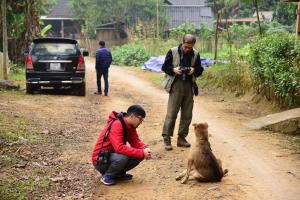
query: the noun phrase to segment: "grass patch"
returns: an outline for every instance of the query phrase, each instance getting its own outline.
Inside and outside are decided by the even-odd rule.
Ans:
[[[8,80],[15,81],[24,81],[25,79],[25,69],[21,68],[22,69],[18,68],[18,70],[11,71],[8,75]]]
[[[10,96],[14,98],[15,99],[21,99],[25,97],[26,95],[26,93],[22,90],[8,90],[0,89],[0,96]]]
[[[31,125],[31,121],[27,119],[21,117],[0,113],[0,122],[1,126],[0,133],[0,148],[2,149],[0,157],[0,168],[9,167],[21,161],[18,158],[15,153],[20,146],[26,144],[31,144],[38,143],[39,139],[38,135],[30,130],[32,126]]]
[[[0,164],[1,162],[0,167],[1,168],[14,165],[14,164],[18,163],[18,158],[17,160],[16,156],[12,155],[1,155],[0,158]]]
[[[211,66],[205,69],[203,75],[199,78],[197,80],[199,84],[202,88],[216,89],[220,89],[224,91],[229,91],[235,94],[235,96],[239,96],[243,94],[244,94],[251,89],[252,85],[248,67],[247,65],[241,63],[225,64],[218,63],[216,64]]]
[[[46,188],[50,185],[51,181],[49,178],[45,177],[41,178],[30,177],[25,180],[20,180],[16,181],[10,180],[1,180],[0,183],[0,199],[3,200],[17,200],[15,199],[21,200],[26,199],[30,199],[37,196],[39,191]]]
[[[31,121],[27,119],[17,116],[13,116],[4,114],[0,114],[0,124],[2,124],[2,126],[0,132],[0,138],[2,142],[7,144],[14,143],[18,143],[16,144],[29,142],[31,143],[35,141],[36,140],[36,136],[34,134],[30,133],[27,127],[31,124]]]
[[[300,154],[300,135],[296,135],[292,136],[287,136],[287,138],[291,145],[293,150],[295,150],[295,151],[296,154]]]

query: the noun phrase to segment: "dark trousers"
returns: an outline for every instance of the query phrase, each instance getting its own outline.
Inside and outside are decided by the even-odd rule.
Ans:
[[[116,178],[121,177],[128,171],[136,167],[143,159],[139,159],[132,157],[127,156],[122,154],[113,153],[112,152],[110,156],[110,160],[109,164],[96,165],[95,168],[102,174],[104,174],[112,178]]]
[[[109,85],[108,80],[108,76],[109,68],[100,68],[98,69],[97,67],[96,71],[97,79],[97,83],[98,93],[102,94],[101,83],[101,79],[102,75],[103,75],[105,87],[104,90],[105,95],[109,94],[108,93]]]
[[[190,81],[184,81],[180,79],[178,79],[174,84],[172,92],[169,95],[167,111],[163,128],[162,134],[163,138],[168,138],[173,136],[174,129],[177,116],[179,110],[181,111],[179,127],[178,132],[178,136],[182,137],[186,137],[188,134],[189,130],[189,126],[191,122],[192,118],[193,103],[194,103],[193,97],[192,86]]]

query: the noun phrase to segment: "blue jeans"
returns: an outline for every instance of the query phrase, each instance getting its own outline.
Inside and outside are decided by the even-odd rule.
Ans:
[[[104,90],[105,95],[109,94],[108,93],[109,85],[108,80],[108,76],[109,68],[98,68],[96,69],[97,83],[98,93],[102,94],[101,83],[101,79],[102,75],[103,75],[105,87]]]
[[[143,159],[139,159],[132,157],[127,156],[122,154],[112,153],[111,152],[110,158],[110,162],[111,163],[99,165],[97,163],[95,167],[101,174],[105,174],[104,173],[111,178],[117,178],[122,176],[128,171],[136,167]]]

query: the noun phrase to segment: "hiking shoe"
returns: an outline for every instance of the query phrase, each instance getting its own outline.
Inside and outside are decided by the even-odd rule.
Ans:
[[[133,176],[132,174],[126,173],[124,175],[119,177],[118,180],[129,181],[127,180],[132,180]]]
[[[168,137],[163,139],[164,141],[164,146],[166,151],[171,151],[173,149],[171,143],[171,139],[172,138]]]
[[[115,180],[104,174],[103,176],[102,174],[101,181],[102,183],[106,185],[112,185],[116,184]]]
[[[102,95],[102,92],[94,92],[95,95]]]
[[[186,137],[179,136],[177,140],[177,147],[186,147],[187,148],[191,146],[190,143],[187,142],[185,138]]]

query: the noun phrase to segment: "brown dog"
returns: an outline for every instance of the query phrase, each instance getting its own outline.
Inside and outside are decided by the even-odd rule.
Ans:
[[[181,180],[181,183],[185,183],[188,181],[190,173],[193,172],[193,177],[197,180],[203,182],[219,182],[225,174],[229,171],[226,169],[223,171],[221,164],[221,160],[217,159],[214,155],[211,149],[210,144],[208,140],[208,123],[200,123],[198,124],[193,124],[195,132],[196,139],[194,145],[192,145],[188,158],[188,165],[186,170],[175,179],[177,180]]]

